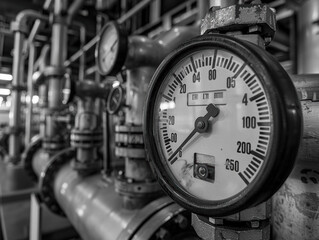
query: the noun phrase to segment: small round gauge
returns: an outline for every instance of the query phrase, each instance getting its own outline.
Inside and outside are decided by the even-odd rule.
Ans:
[[[128,44],[127,36],[125,32],[122,27],[114,21],[111,21],[106,24],[101,31],[100,34],[96,49],[96,62],[98,69],[99,73],[103,75],[110,75],[115,74],[120,71],[125,61],[127,52]]]
[[[124,98],[123,89],[120,85],[113,88],[110,93],[107,100],[107,109],[108,113],[112,115],[117,113],[120,109],[124,102]]]
[[[183,45],[165,59],[156,71],[151,82],[144,111],[144,138],[150,164],[164,190],[177,202],[187,209],[198,214],[216,217],[230,215],[246,208],[254,206],[266,200],[275,193],[288,176],[293,167],[302,132],[302,116],[300,104],[294,87],[288,75],[276,60],[263,49],[251,43],[227,36],[213,34],[199,37]]]

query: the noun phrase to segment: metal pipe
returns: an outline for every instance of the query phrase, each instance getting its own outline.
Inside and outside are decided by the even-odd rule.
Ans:
[[[67,25],[61,22],[57,22],[53,24],[52,31],[51,52],[50,65],[57,68],[63,68],[63,64],[66,58],[67,50]],[[48,108],[54,111],[60,109],[62,101],[62,97],[61,93],[62,87],[62,81],[61,77],[57,77],[51,76],[48,81]],[[51,139],[55,137],[59,131],[57,126],[52,115],[47,115],[46,120],[46,138]],[[67,6],[67,1],[63,0],[55,0],[54,14],[58,16],[62,16],[63,11],[65,11]]]
[[[67,22],[70,23],[75,15],[80,9],[83,5],[84,4],[84,0],[74,0],[74,1],[70,6],[68,10],[68,13]]]
[[[131,69],[136,68],[142,66],[158,66],[161,61],[174,49],[183,42],[192,38],[199,35],[200,32],[198,26],[189,26],[191,27],[184,26],[179,27],[175,27],[168,31],[162,34],[154,40],[148,38],[143,36],[133,36],[129,38],[129,49],[125,64],[127,69]]]
[[[9,116],[9,127],[13,130],[10,134],[9,141],[9,155],[10,159],[9,160],[15,163],[19,162],[20,150],[20,144],[19,133],[18,128],[22,125],[20,124],[21,120],[20,114],[21,106],[20,91],[16,90],[12,90],[11,95],[11,106]],[[15,32],[14,41],[14,51],[13,56],[14,56],[12,76],[13,75],[12,85],[16,87],[16,88],[22,85],[22,80],[20,75],[20,71],[22,58],[22,53],[24,38],[24,34],[20,32]]]
[[[15,22],[12,23],[13,30],[15,31],[14,36],[14,46],[13,77],[12,84],[14,87],[11,94],[11,103],[9,123],[11,130],[9,141],[9,161],[15,163],[19,162],[20,154],[20,147],[19,130],[21,126],[21,122],[20,113],[21,109],[20,98],[20,88],[22,84],[22,73],[24,68],[23,59],[23,45],[25,37],[26,25],[26,21],[30,18],[34,19],[47,20],[47,17],[33,10],[24,10],[17,15]]]
[[[309,79],[309,75],[304,76],[300,76],[296,86],[299,91],[299,95],[303,100],[301,104],[303,112],[304,124],[304,135],[295,167],[289,177],[281,188],[273,198],[273,235],[274,240],[288,239],[295,240],[304,239],[311,240],[318,239],[319,233],[319,229],[315,226],[319,225],[318,211],[319,207],[318,195],[319,189],[319,166],[318,162],[319,150],[318,140],[319,132],[319,120],[318,122],[319,108],[318,99],[319,79],[315,76]],[[301,74],[319,74],[318,60],[319,56],[319,39],[318,35],[319,9],[319,1],[315,0],[302,1],[297,13],[297,33],[297,73]]]
[[[206,15],[209,9],[209,0],[197,0],[198,12],[198,18],[196,19],[200,20],[203,19]]]
[[[210,2],[210,7],[218,7],[222,8],[237,4],[238,2],[238,0],[209,0]]]
[[[86,52],[82,52],[84,53],[80,56],[79,65],[79,81],[84,80],[85,76],[86,60]],[[80,35],[80,48],[83,48],[85,44],[86,38],[86,29],[83,23],[75,22],[74,25],[79,27]]]
[[[179,223],[175,219],[176,216],[183,217],[180,215],[184,210],[175,203],[169,197],[162,197],[150,203],[141,209],[129,210],[123,208],[120,195],[114,189],[114,179],[110,178],[103,180],[99,174],[83,177],[73,170],[69,159],[65,159],[65,164],[56,173],[52,181],[53,194],[57,202],[80,235],[82,239],[93,240],[109,240],[150,239],[155,238],[156,233],[165,223],[172,224]],[[40,162],[36,169],[36,174],[40,177],[41,173],[45,168],[46,162]],[[183,230],[177,227],[174,231],[178,234]],[[147,221],[151,221],[152,227],[148,226]],[[183,238],[173,238],[174,239],[185,239]]]
[[[27,104],[27,108],[28,110],[26,114],[25,133],[25,146],[28,146],[31,140],[32,134],[32,122],[33,102],[33,79],[32,79],[34,68],[34,63],[36,51],[35,47],[33,43],[31,43],[29,49],[29,54],[28,69],[27,88],[27,92],[28,92],[27,96],[29,96],[29,101]]]
[[[76,89],[75,94],[80,97],[83,98],[89,97],[94,98],[107,99],[110,89],[102,86],[99,84],[95,82],[91,81],[80,81],[76,83]]]

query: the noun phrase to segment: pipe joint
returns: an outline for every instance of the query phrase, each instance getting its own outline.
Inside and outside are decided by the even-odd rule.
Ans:
[[[57,15],[52,15],[50,19],[50,23],[53,24],[69,25],[69,23],[67,19],[67,13],[66,11],[62,11],[61,14]]]
[[[49,19],[49,17],[38,12],[34,10],[22,10],[17,16],[15,21],[11,23],[11,30],[14,32],[20,32],[26,34],[28,33],[27,20],[32,19],[38,19],[42,21],[48,21]]]
[[[61,168],[63,166],[68,163],[69,163],[69,161],[75,157],[75,150],[71,148],[68,148],[58,153],[52,157],[47,165],[40,175],[40,180],[39,184],[40,188],[40,195],[42,200],[51,211],[61,216],[65,216],[64,212],[61,208],[56,200],[54,193],[54,187],[53,187],[56,174]]]
[[[67,72],[65,67],[61,66],[47,66],[44,70],[44,76],[47,77],[54,77],[59,78],[64,76]]]

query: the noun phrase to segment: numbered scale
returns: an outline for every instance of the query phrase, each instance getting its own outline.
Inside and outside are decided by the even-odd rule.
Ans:
[[[166,58],[159,67],[153,77],[147,99],[147,103],[144,113],[144,138],[150,164],[164,190],[177,202],[189,210],[198,214],[212,216],[225,216],[258,204],[266,200],[274,194],[286,179],[293,167],[302,133],[302,116],[300,104],[294,87],[288,75],[276,60],[263,49],[253,44],[229,36],[217,35],[209,35],[200,37],[182,46]]]
[[[95,54],[96,62],[98,70],[101,75],[113,75],[118,73],[124,65],[127,53],[128,45],[128,40],[125,29],[115,21],[111,21],[105,24],[100,33],[98,42],[96,46]]]

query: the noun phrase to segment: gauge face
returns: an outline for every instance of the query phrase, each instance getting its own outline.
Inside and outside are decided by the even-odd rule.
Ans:
[[[210,41],[196,40],[188,45],[184,46],[163,63],[153,78],[145,115],[146,129],[146,140],[151,163],[164,187],[172,197],[186,208],[190,206],[190,210],[203,214],[223,215],[247,206],[253,197],[260,202],[260,197],[254,196],[259,191],[263,183],[268,182],[270,176],[266,176],[277,163],[275,159],[278,146],[282,141],[278,135],[285,125],[286,117],[278,118],[279,106],[281,102],[269,88],[270,77],[264,68],[258,66],[258,54],[256,57],[234,39],[220,36],[213,37]],[[300,136],[300,125],[296,140],[298,146]],[[223,40],[222,44],[211,41]],[[286,163],[286,167],[291,169],[292,165]],[[295,102],[297,109],[299,105],[297,98]]]
[[[109,114],[115,114],[119,111],[121,106],[123,103],[123,90],[121,86],[116,86],[118,87],[113,88],[110,93],[107,100],[107,110]]]
[[[96,54],[96,59],[99,72],[103,75],[114,74],[118,72],[121,68],[124,63],[126,57],[127,45],[127,38],[124,32],[116,22],[108,22],[104,27],[101,32],[99,41],[97,45]]]
[[[239,193],[251,183],[262,168],[263,161],[267,153],[272,136],[272,127],[273,123],[272,110],[265,93],[262,83],[252,68],[247,65],[243,60],[232,52],[216,49],[204,49],[191,53],[175,65],[164,80],[155,103],[154,126],[157,132],[157,145],[166,160],[165,165],[183,188],[197,198],[216,201],[224,200]],[[196,120],[210,113],[208,108],[219,109],[219,115],[211,116],[206,120],[196,124]],[[197,128],[200,123],[207,126],[207,131],[199,132]],[[183,142],[196,128],[196,133],[180,148]]]

